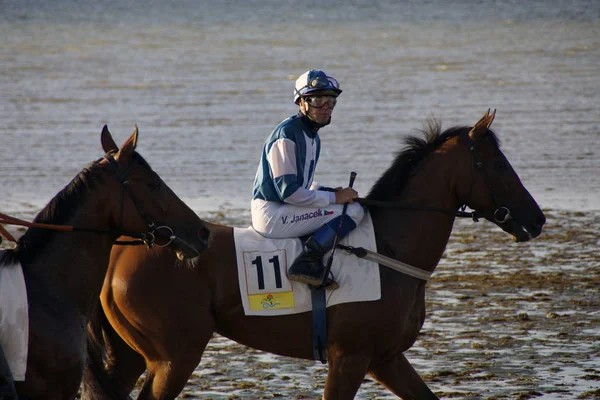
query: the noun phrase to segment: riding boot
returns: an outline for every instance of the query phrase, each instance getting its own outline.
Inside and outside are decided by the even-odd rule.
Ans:
[[[320,228],[310,237],[305,242],[302,253],[297,257],[288,270],[288,276],[290,280],[306,283],[313,286],[321,286],[321,278],[324,270],[323,257],[333,246],[338,228],[340,224],[340,218],[343,222],[339,230],[339,241],[356,227],[356,223],[347,215],[343,215],[335,218]],[[327,277],[324,286],[332,289],[336,289],[340,286],[332,279]]]
[[[12,375],[6,359],[3,352],[0,347],[0,400],[17,400],[17,396]]]

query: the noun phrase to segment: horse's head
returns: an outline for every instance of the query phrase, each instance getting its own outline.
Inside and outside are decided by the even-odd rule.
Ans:
[[[510,234],[516,242],[527,241],[540,235],[546,219],[536,202],[527,190],[499,147],[498,142],[493,132],[489,128],[495,116],[495,112],[490,114],[489,110],[470,130],[464,132],[459,139],[468,148],[470,155],[470,178],[459,181],[459,199]]]
[[[107,196],[108,207],[112,210],[113,222],[116,228],[128,236],[130,232],[141,232],[141,238],[149,246],[155,245],[162,247],[168,246],[177,252],[179,258],[194,258],[207,248],[210,232],[203,222],[165,183],[160,177],[135,150],[138,138],[138,130],[136,126],[131,136],[118,148],[106,126],[104,126],[101,135],[101,142],[106,155],[99,165],[111,176],[104,179],[108,182],[114,182],[114,188]]]

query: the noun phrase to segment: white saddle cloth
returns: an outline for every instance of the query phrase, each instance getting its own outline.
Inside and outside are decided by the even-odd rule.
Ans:
[[[298,238],[275,239],[267,239],[251,228],[234,228],[234,238],[236,249],[240,289],[245,315],[270,316],[301,313],[312,310],[310,288],[305,284],[289,280],[287,276],[288,268],[302,250],[302,243]],[[378,264],[355,256],[337,248],[331,270],[335,280],[340,285],[339,289],[327,291],[327,306],[350,302],[371,301],[379,300],[381,296],[381,288]],[[372,220],[367,212],[361,224],[339,243],[347,246],[360,247],[376,252],[376,248]],[[325,263],[329,257],[328,253],[324,258]]]
[[[29,330],[29,321],[26,286],[21,266],[18,264],[14,264],[16,265],[0,267],[0,346],[3,351],[15,381],[24,381],[26,372],[27,362]]]

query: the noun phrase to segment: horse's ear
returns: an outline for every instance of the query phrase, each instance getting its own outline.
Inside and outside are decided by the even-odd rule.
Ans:
[[[103,149],[105,153],[109,153],[113,151],[117,151],[118,147],[109,131],[106,124],[104,126],[101,133],[101,142]]]
[[[135,149],[137,145],[138,137],[139,133],[138,129],[137,124],[134,126],[134,130],[130,137],[128,138],[122,146],[119,152],[120,156],[119,155],[119,160],[126,161],[127,166],[130,163]]]
[[[469,133],[469,137],[474,141],[481,137],[490,127],[495,117],[496,111],[495,109],[491,114],[489,108],[484,115],[473,127]]]
[[[131,151],[135,150],[137,144],[139,133],[138,127],[137,124],[134,124],[134,129],[131,135],[126,142],[122,147],[129,146],[131,147]]]

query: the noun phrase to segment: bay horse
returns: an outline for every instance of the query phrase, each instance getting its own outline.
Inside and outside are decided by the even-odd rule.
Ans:
[[[207,248],[209,231],[196,214],[179,199],[135,149],[138,141],[138,126],[119,149],[105,125],[100,135],[105,156],[87,166],[38,213],[30,227],[16,242],[16,248],[0,252],[0,268],[22,268],[28,298],[29,316],[29,336],[25,380],[13,382],[19,399],[52,400],[69,400],[76,397],[80,388],[86,356],[86,326],[93,309],[99,306],[99,297],[109,263],[110,252],[116,239],[124,233],[139,239],[148,246],[163,246],[163,251],[176,257],[194,258]],[[16,396],[6,393],[4,399]],[[123,244],[138,244],[138,240]]]
[[[280,355],[304,359],[314,359],[311,337],[312,317],[310,312],[272,317],[245,316],[238,284],[233,228],[210,223],[211,244],[208,250],[192,262],[192,268],[171,268],[178,262],[173,255],[158,249],[147,253],[134,248],[117,248],[111,255],[111,262],[101,297],[102,309],[98,308],[88,327],[91,353],[84,375],[82,398],[92,400],[127,397],[144,370],[147,374],[137,399],[175,399],[198,364],[214,332],[246,346]],[[378,253],[433,273],[444,252],[458,211],[466,205],[497,225],[520,243],[539,236],[546,218],[500,149],[497,136],[489,127],[494,117],[489,111],[472,127],[454,127],[442,132],[439,122],[430,120],[423,131],[425,138],[407,137],[405,148],[375,184],[366,198],[373,222]],[[353,399],[367,373],[396,395],[404,399],[438,399],[403,355],[415,342],[425,319],[425,281],[380,265],[381,300],[340,304],[327,308],[328,333],[327,338],[328,370],[323,398],[340,400]],[[120,392],[108,392],[102,388],[108,381],[120,388]]]

